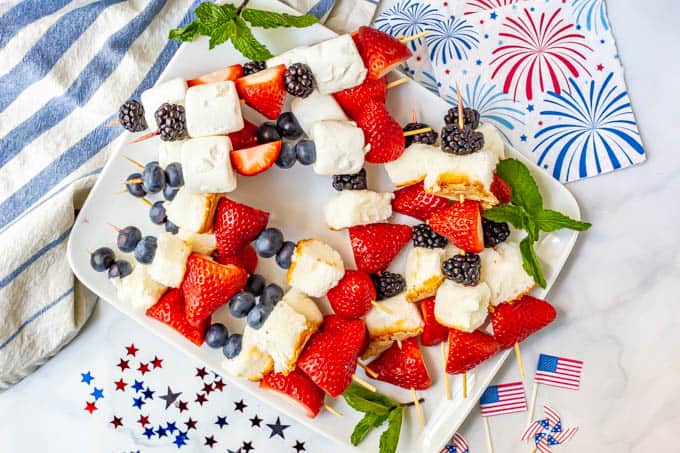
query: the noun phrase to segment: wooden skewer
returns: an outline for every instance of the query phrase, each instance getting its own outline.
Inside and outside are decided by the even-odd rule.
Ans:
[[[121,229],[114,225],[110,223],[107,223],[114,231],[119,232],[120,232]]]
[[[446,370],[447,355],[446,354],[445,343],[441,341],[440,347],[442,358],[443,366],[443,370],[445,386],[445,393],[447,401],[452,399],[448,374]]]
[[[140,197],[139,199],[145,204],[149,207],[150,207],[154,204],[149,201],[149,200],[144,197]]]
[[[459,84],[456,81],[456,89],[458,104],[457,109],[458,107],[458,116],[459,116],[458,120],[459,128],[462,130],[464,127],[464,113],[463,106],[462,97]]]
[[[324,404],[324,408],[329,412],[336,416],[341,417],[344,415],[332,407],[326,404]]]
[[[142,164],[137,161],[132,159],[127,156],[123,156],[123,158],[133,165],[141,169],[143,169],[145,168]]]
[[[352,375],[352,380],[370,391],[374,392],[378,391],[376,387],[370,384],[355,374]]]
[[[371,304],[375,307],[390,315],[394,314],[394,313],[391,309],[376,301],[372,301]]]
[[[417,123],[417,109],[415,105],[414,105],[412,109],[412,121],[413,123]]]
[[[126,193],[129,191],[125,188],[123,189],[119,190],[121,191],[116,192],[116,194],[121,194]]]
[[[387,91],[388,90],[401,85],[408,82],[409,80],[408,78],[404,77],[399,79],[398,79],[388,83],[386,86]]]
[[[399,40],[403,43],[406,43],[420,38],[426,36],[428,33],[429,35],[429,31],[424,31],[413,36],[402,38]]]
[[[403,134],[405,137],[417,135],[421,133],[424,133],[432,131],[432,127],[424,127],[426,128],[422,128],[404,132]]]
[[[114,127],[121,124],[120,120],[118,119],[114,120],[113,120],[106,124],[105,127],[110,128],[110,127]]]
[[[135,144],[153,137],[159,135],[158,131],[153,131],[138,137],[135,139],[129,142],[129,144]]]
[[[461,192],[461,194],[459,194],[459,200],[458,200],[460,204],[461,202],[461,205],[464,201],[464,196]]]
[[[536,453],[537,449],[536,445],[531,451],[531,453]]]
[[[526,376],[520,349],[520,346],[518,342],[515,342],[514,346],[514,350],[517,358],[519,368],[521,377],[524,380]]]
[[[124,181],[120,184],[128,185],[126,184],[134,184],[143,183],[143,180],[140,178],[134,178],[136,179],[132,179]]]
[[[493,445],[491,437],[490,429],[488,421],[488,417],[482,417],[483,421],[484,428],[486,441],[487,445],[487,449],[488,453],[492,453],[494,452]]]
[[[422,408],[418,400],[416,392],[414,387],[411,387],[411,392],[414,403],[419,421],[421,427],[425,427],[425,419],[423,413]]]
[[[402,349],[402,345],[403,347],[402,343],[400,339],[397,339],[396,341],[399,349]]]
[[[375,379],[378,377],[378,373],[373,370],[367,365],[359,361],[358,364],[368,375]]]
[[[463,373],[463,382],[462,380],[463,386],[463,398],[467,399],[467,373]]]

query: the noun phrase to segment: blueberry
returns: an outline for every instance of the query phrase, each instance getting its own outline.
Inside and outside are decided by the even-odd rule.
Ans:
[[[127,261],[123,260],[119,260],[114,262],[108,270],[108,278],[124,278],[132,272],[132,268],[131,264]]]
[[[297,143],[295,147],[297,159],[301,164],[306,165],[310,165],[314,163],[316,159],[316,151],[314,142],[310,140],[302,140]]]
[[[156,161],[152,161],[147,164],[144,169],[142,175],[144,189],[150,193],[156,193],[161,191],[165,185],[165,173]]]
[[[283,297],[284,293],[280,286],[272,283],[265,287],[263,292],[260,298],[260,302],[265,304],[276,305]]]
[[[126,188],[128,192],[132,195],[136,197],[144,197],[147,193],[142,183],[138,182],[139,183],[130,183],[126,184]],[[142,175],[139,173],[133,173],[128,176],[126,180],[138,180],[142,178]]]
[[[264,258],[269,258],[275,255],[281,248],[283,244],[283,235],[280,230],[273,228],[267,228],[262,231],[255,241],[255,249],[260,256]]]
[[[242,335],[240,334],[233,334],[228,337],[226,342],[223,348],[223,353],[228,359],[232,359],[238,355],[241,351]]]
[[[304,133],[298,121],[292,112],[284,112],[278,117],[277,122],[277,127],[281,135],[285,138],[294,140],[299,138]]]
[[[246,291],[252,294],[257,297],[261,295],[264,289],[265,285],[265,280],[263,276],[258,274],[251,274],[248,278],[245,288],[245,292]]]
[[[251,310],[255,304],[255,296],[251,293],[245,291],[241,291],[233,296],[229,302],[229,310],[232,315],[237,318],[242,318],[246,316]]]
[[[103,272],[111,267],[115,260],[115,256],[114,251],[107,247],[102,247],[97,249],[91,254],[90,259],[90,263],[93,269],[98,272]]]
[[[264,323],[273,310],[273,305],[269,303],[263,302],[261,302],[255,305],[250,311],[247,316],[247,324],[254,329],[260,329]]]
[[[265,122],[259,127],[256,133],[257,138],[259,143],[264,143],[273,142],[281,139],[281,136],[275,124],[271,122]]]
[[[168,201],[172,201],[180,190],[180,188],[176,187],[172,187],[168,185],[167,184],[163,190],[163,197]]]
[[[152,236],[144,236],[137,245],[134,251],[134,255],[137,261],[144,264],[149,264],[153,261],[155,254],[157,246],[157,241],[156,237]]]
[[[133,226],[128,226],[123,228],[118,231],[117,242],[117,247],[123,252],[127,253],[133,251],[142,237],[141,231],[137,228]]]
[[[296,156],[295,145],[291,143],[284,142],[281,147],[280,153],[276,161],[276,165],[281,168],[286,169],[293,167],[296,161]]]
[[[291,263],[292,256],[296,246],[296,244],[287,240],[283,245],[279,251],[276,256],[276,261],[279,266],[284,269],[288,269],[290,267]]]
[[[170,221],[168,220],[166,220],[165,225],[165,231],[174,235],[175,234],[177,234],[179,230],[179,227]]]
[[[184,183],[183,174],[181,164],[177,162],[172,163],[168,164],[165,170],[165,176],[168,186],[176,188],[181,187]]]
[[[215,323],[208,328],[205,333],[205,342],[212,348],[220,348],[224,346],[227,341],[228,333],[227,329],[224,325],[219,323]]]
[[[167,219],[166,212],[163,201],[156,201],[151,207],[149,213],[149,217],[152,223],[159,225],[165,223]]]

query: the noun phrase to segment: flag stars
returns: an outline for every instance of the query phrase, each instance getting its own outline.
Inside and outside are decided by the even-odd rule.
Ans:
[[[127,384],[121,377],[119,380],[114,382],[114,383],[116,387],[116,391],[120,390],[121,391],[125,391]]]
[[[95,402],[94,401],[92,402],[86,402],[86,405],[84,409],[86,411],[90,413],[88,414],[92,414],[95,410],[99,409],[96,406]]]
[[[303,451],[306,451],[305,444],[305,442],[302,442],[298,440],[296,440],[295,444],[292,448],[296,450],[297,453],[299,453]]]
[[[127,355],[134,356],[136,356],[136,354],[139,350],[133,343],[129,346],[126,346],[125,348],[127,352]]]
[[[533,112],[535,110],[535,106],[532,104],[528,104],[527,109],[528,112]]]
[[[284,430],[290,427],[290,425],[285,425],[280,423],[280,417],[277,417],[276,422],[273,424],[267,424],[271,431],[270,438],[271,438],[277,435],[284,439],[285,439]]]
[[[251,427],[256,427],[254,426],[261,427],[261,423],[263,420],[256,415],[248,420],[251,422]]]
[[[120,362],[116,365],[121,369],[121,373],[122,372],[130,368],[129,365],[129,360],[123,360],[122,358],[118,361]]]
[[[150,371],[149,366],[149,364],[147,363],[140,362],[140,364],[136,371],[138,371],[143,375]]]
[[[596,67],[598,71],[602,72],[604,69],[604,65],[600,64],[598,64],[597,67]]]
[[[528,137],[524,134],[520,137],[521,142],[522,141],[523,142],[527,142]]]
[[[151,361],[151,365],[152,363],[154,369],[162,368],[162,365],[163,359],[161,359],[156,356],[153,357],[155,358]]]
[[[94,381],[94,377],[92,376],[90,371],[85,372],[87,373],[81,373],[81,382],[85,383],[89,386],[93,379]]]
[[[242,398],[240,401],[234,402],[235,408],[234,410],[239,412],[244,413],[244,409],[248,406],[247,405]]]
[[[113,425],[114,429],[118,429],[119,427],[123,426],[123,419],[122,417],[118,417],[114,415],[112,420],[109,423]]]
[[[212,434],[211,436],[209,436],[205,437],[205,441],[203,445],[208,446],[212,449],[217,442]]]
[[[225,425],[228,425],[227,417],[225,416],[217,416],[217,421],[214,423],[217,425],[222,429]]]
[[[103,389],[100,389],[96,387],[94,387],[94,391],[89,394],[95,399],[95,401],[101,398],[104,398],[103,391]]]
[[[496,20],[498,16],[496,12],[492,12],[490,15],[490,19],[492,20]]]

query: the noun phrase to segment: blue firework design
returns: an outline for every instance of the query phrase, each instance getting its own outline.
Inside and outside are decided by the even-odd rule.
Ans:
[[[430,91],[440,96],[439,90],[441,83],[437,81],[436,77],[432,74],[426,71],[422,71],[421,76],[422,74],[422,79],[418,80],[418,82]]]
[[[525,124],[524,117],[525,113],[522,109],[517,107],[515,103],[510,96],[504,93],[492,82],[483,80],[480,74],[473,82],[464,85],[461,89],[461,96],[466,107],[470,107],[478,111],[480,114],[482,122],[488,122],[494,125],[499,131],[507,142],[513,144],[509,137],[509,133],[518,127]],[[446,96],[446,100],[453,105],[457,105],[457,94],[455,86],[449,86],[450,94]]]
[[[429,23],[427,27],[428,34],[424,37],[430,53],[430,60],[436,63],[441,63],[446,64],[454,59],[461,60],[467,60],[469,51],[479,46],[479,34],[473,25],[465,19],[450,16],[448,20]]]
[[[576,17],[576,22],[579,27],[587,29],[589,31],[595,31],[596,35],[603,31],[608,31],[610,28],[606,8],[605,0],[572,0],[572,5],[574,13]]]
[[[427,3],[422,3],[411,0],[406,0],[396,4],[383,12],[375,19],[374,23],[376,28],[393,36],[399,36],[408,37],[425,31],[430,24],[436,23],[444,21],[444,16],[435,8]],[[422,44],[422,38],[409,42],[410,47],[415,51],[418,46]]]
[[[591,176],[630,165],[640,161],[640,157],[645,153],[627,92],[612,81],[614,73],[610,73],[603,82],[590,81],[585,87],[580,86],[573,78],[569,80],[573,88],[572,93],[562,92],[561,96],[553,92],[549,92],[545,101],[549,109],[540,112],[541,116],[554,123],[539,130],[534,137],[538,142],[533,149],[534,153],[538,153],[538,164],[552,169],[553,176],[563,181],[569,181],[579,178]]]

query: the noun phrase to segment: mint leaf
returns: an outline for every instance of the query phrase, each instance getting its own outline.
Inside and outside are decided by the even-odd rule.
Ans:
[[[529,215],[534,215],[542,210],[543,206],[543,202],[541,194],[535,181],[526,166],[516,159],[504,159],[499,162],[496,169],[497,174],[501,178],[511,187],[512,191],[511,199],[512,203],[525,209]]]
[[[217,46],[225,42],[231,38],[235,34],[236,26],[235,21],[232,19],[214,28],[213,29],[210,35],[209,48],[212,49]]]
[[[388,427],[386,431],[384,431],[380,438],[379,447],[379,453],[392,453],[396,452],[399,440],[403,416],[404,409],[402,406],[395,408],[389,413],[388,420]]]
[[[197,36],[201,34],[201,27],[198,21],[194,21],[185,27],[182,27],[170,30],[168,37],[168,39],[173,40],[177,40],[185,42],[190,42],[194,40]]]
[[[353,431],[350,438],[352,445],[357,446],[368,434],[371,430],[378,427],[383,424],[388,417],[389,413],[387,412],[382,415],[368,413],[358,422]]]
[[[533,246],[534,242],[528,235],[520,243],[520,248],[523,259],[523,266],[526,271],[540,287],[545,288],[547,284]]]
[[[296,16],[287,14],[255,9],[247,8],[242,10],[241,16],[247,21],[251,23],[253,26],[265,28],[288,27],[296,27],[301,28],[310,26],[318,22],[318,20],[313,14],[307,14],[300,16]]]
[[[231,37],[232,42],[235,48],[245,57],[254,61],[263,61],[273,57],[273,56],[267,47],[262,44],[255,38],[247,24],[242,18],[237,16],[234,20],[235,22],[235,30]]]
[[[229,7],[225,8],[210,2],[203,2],[195,9],[195,14],[199,21],[205,26],[211,29],[228,21],[235,17],[237,9],[230,5],[231,9]]]
[[[384,406],[391,408],[396,407],[400,405],[400,403],[396,402],[382,394],[377,392],[373,392],[369,390],[362,386],[352,382],[343,394],[343,397],[350,396],[354,396],[370,401],[374,402],[379,403]]]
[[[586,231],[592,226],[590,223],[579,221],[571,218],[559,212],[552,210],[543,210],[536,215],[536,222],[541,231],[552,232],[565,228],[577,231]]]
[[[348,405],[358,411],[366,413],[371,413],[379,415],[386,415],[390,410],[392,406],[385,405],[380,402],[371,401],[355,394],[349,394],[343,393],[343,396]]]
[[[518,206],[504,205],[499,205],[499,206],[483,211],[483,217],[496,223],[506,222],[512,224],[515,228],[524,229],[527,222],[527,215],[523,208]]]
[[[533,242],[538,241],[539,237],[539,229],[537,224],[533,217],[527,217],[525,227],[526,232],[527,230],[528,236]]]

